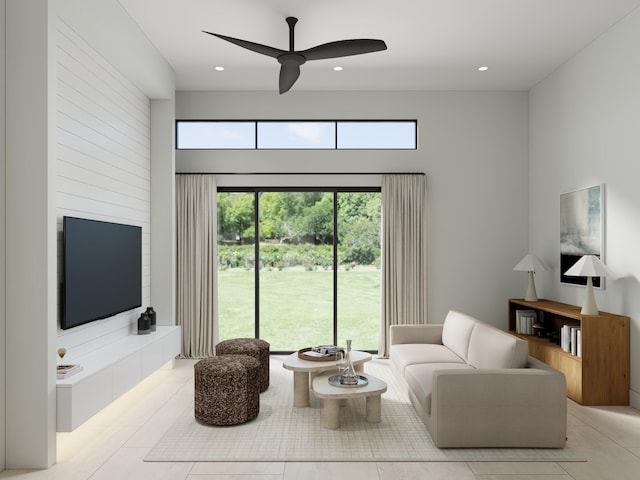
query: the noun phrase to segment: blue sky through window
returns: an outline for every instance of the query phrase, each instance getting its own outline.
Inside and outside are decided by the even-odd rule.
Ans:
[[[184,149],[402,149],[417,149],[417,121],[236,121],[177,121],[177,149]]]
[[[177,122],[177,148],[182,149],[255,149],[255,122],[251,121],[245,122],[216,122],[218,121],[204,122]]]
[[[416,149],[416,122],[380,122],[338,122],[337,127],[337,148],[342,149]]]
[[[258,122],[258,142],[257,149],[335,149],[335,122]]]

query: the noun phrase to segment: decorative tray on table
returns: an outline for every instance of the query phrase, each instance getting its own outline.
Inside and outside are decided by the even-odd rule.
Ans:
[[[341,382],[342,374],[337,374],[329,377],[328,381],[330,385],[339,387],[352,388],[360,387],[364,386],[368,384],[368,378],[362,375],[357,375],[357,384],[346,384]]]

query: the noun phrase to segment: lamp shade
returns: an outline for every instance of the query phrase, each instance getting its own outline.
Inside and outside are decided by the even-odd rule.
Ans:
[[[587,276],[591,277],[595,276],[600,277],[613,276],[612,272],[608,269],[596,255],[584,255],[570,268],[565,273],[565,275],[572,276]]]
[[[547,269],[542,262],[533,254],[528,254],[512,269],[518,271],[544,271]]]

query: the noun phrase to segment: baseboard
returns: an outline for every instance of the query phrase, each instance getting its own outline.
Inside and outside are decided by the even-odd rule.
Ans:
[[[636,409],[640,410],[640,393],[630,390],[630,406]]]

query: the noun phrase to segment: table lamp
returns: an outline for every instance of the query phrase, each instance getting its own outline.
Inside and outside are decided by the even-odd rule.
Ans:
[[[543,271],[547,269],[536,256],[532,254],[527,254],[514,268],[513,270],[520,271],[527,271],[529,275],[529,279],[527,291],[525,297],[525,301],[538,301],[538,299],[535,287],[534,276],[535,271]]]
[[[583,256],[570,268],[565,273],[565,275],[572,276],[586,276],[587,278],[585,297],[583,306],[580,312],[584,315],[598,315],[599,313],[596,305],[593,287],[592,277],[596,276],[600,277],[611,276],[612,272],[608,269],[596,255],[589,254]]]

